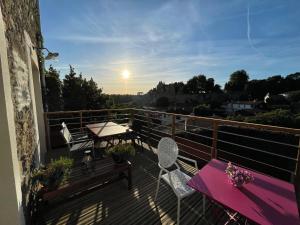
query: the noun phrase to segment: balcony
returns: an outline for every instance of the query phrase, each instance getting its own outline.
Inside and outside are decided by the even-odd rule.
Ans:
[[[62,121],[67,124],[71,132],[84,131],[87,124],[111,121],[126,126],[132,123],[132,129],[141,137],[142,143],[133,162],[133,188],[128,192],[125,181],[119,181],[115,184],[98,186],[93,189],[64,201],[51,203],[45,212],[39,214],[38,220],[40,224],[174,224],[176,220],[176,210],[177,204],[176,197],[167,185],[162,182],[157,204],[154,203],[154,196],[159,169],[157,165],[156,147],[160,138],[168,136],[176,140],[181,154],[196,159],[200,168],[213,158],[229,161],[250,169],[275,177],[294,183],[299,183],[299,129],[293,129],[207,118],[145,110],[129,109],[116,110],[72,111],[64,112],[50,112],[45,114],[48,142],[48,159],[67,154],[59,133]],[[202,207],[201,195],[195,194],[193,198],[186,198],[182,203],[181,224],[207,224],[207,220],[213,224],[223,224],[228,219],[221,206],[207,201],[205,218],[201,215]],[[182,160],[181,165],[187,173],[193,173],[196,169]],[[240,217],[238,221],[244,223],[244,218]]]

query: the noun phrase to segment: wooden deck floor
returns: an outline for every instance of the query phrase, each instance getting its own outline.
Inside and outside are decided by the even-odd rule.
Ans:
[[[66,200],[57,203],[48,205],[47,210],[39,215],[38,224],[46,225],[63,224],[115,224],[119,225],[134,224],[175,224],[177,208],[177,199],[171,188],[162,181],[161,184],[157,204],[154,203],[154,198],[157,179],[159,171],[156,161],[155,155],[146,150],[143,154],[138,152],[133,162],[133,187],[131,191],[127,191],[127,184],[125,180],[114,183],[94,190],[88,193]],[[205,220],[201,214],[202,210],[202,198],[200,194],[196,193],[191,196],[184,199],[181,205],[181,224],[223,224],[228,218],[220,207],[211,203],[207,203]],[[189,165],[182,162],[181,165],[186,171],[193,172],[196,170]]]

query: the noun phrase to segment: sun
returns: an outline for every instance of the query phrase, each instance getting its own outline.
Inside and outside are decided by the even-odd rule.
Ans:
[[[130,72],[127,70],[123,70],[122,73],[122,78],[125,80],[129,79],[130,75]]]

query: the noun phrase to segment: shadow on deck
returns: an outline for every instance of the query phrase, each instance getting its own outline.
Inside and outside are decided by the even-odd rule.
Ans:
[[[147,149],[142,152],[138,152],[133,161],[133,188],[129,192],[127,189],[127,182],[124,180],[98,188],[88,193],[55,203],[50,203],[44,211],[39,215],[38,224],[46,225],[63,224],[145,224],[175,224],[176,221],[177,199],[171,188],[163,182],[161,182],[157,203],[155,205],[154,198],[159,170],[156,155]],[[220,207],[207,201],[206,210],[206,221],[202,215],[202,198],[200,194],[196,193],[191,196],[184,199],[181,205],[181,224],[208,224],[207,220],[212,224],[223,224],[228,218]],[[192,173],[195,172],[195,168],[183,162],[179,163],[185,171]]]

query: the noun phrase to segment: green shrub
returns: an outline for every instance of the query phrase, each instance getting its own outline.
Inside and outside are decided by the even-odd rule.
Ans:
[[[267,124],[277,126],[295,127],[294,126],[294,117],[292,113],[288,110],[278,109],[274,110],[269,112],[257,114],[256,116],[252,117],[248,117],[246,118],[246,122],[256,123],[263,124]]]
[[[199,105],[193,108],[194,115],[199,116],[212,116],[212,111],[208,105],[202,104],[200,105]]]
[[[32,179],[32,180],[34,184],[39,183],[45,188],[50,190],[55,189],[62,184],[69,178],[71,169],[73,164],[73,159],[72,159],[65,157],[60,157],[59,159],[55,160],[51,160],[51,162],[45,167],[41,167],[33,172]]]
[[[112,155],[114,153],[118,154],[122,154],[130,156],[135,156],[135,149],[131,144],[125,143],[127,144],[120,144],[108,149],[107,151],[106,149],[106,153],[109,155]]]
[[[167,97],[163,97],[165,96],[158,98],[156,101],[156,106],[159,107],[168,107],[170,105],[169,98]]]

